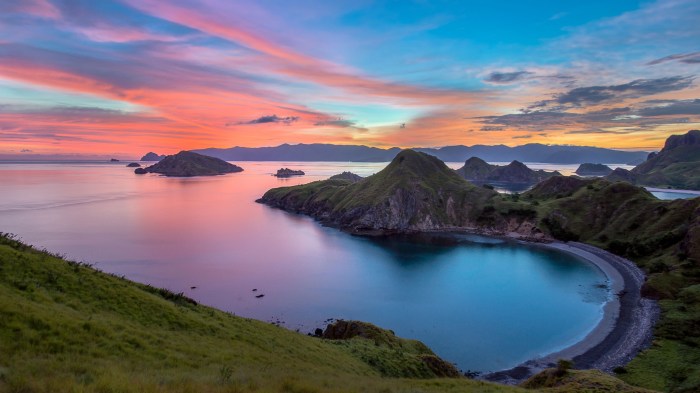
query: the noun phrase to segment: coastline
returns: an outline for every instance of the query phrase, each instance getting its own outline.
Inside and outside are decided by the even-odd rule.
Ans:
[[[625,366],[641,351],[649,347],[653,338],[653,329],[660,316],[660,309],[656,301],[641,296],[641,289],[646,279],[646,275],[634,262],[591,245],[577,242],[563,242],[544,236],[525,236],[516,232],[507,232],[465,227],[445,227],[437,229],[414,231],[356,230],[340,227],[329,220],[297,212],[292,212],[278,206],[267,205],[294,214],[310,217],[322,225],[335,228],[347,233],[358,236],[382,236],[411,233],[438,234],[468,234],[502,239],[516,242],[533,247],[540,247],[567,253],[595,266],[602,271],[609,281],[613,298],[605,304],[602,320],[581,340],[561,350],[526,361],[512,368],[483,374],[478,379],[504,384],[515,385],[523,381],[545,369],[554,367],[559,359],[572,360],[576,369],[597,369],[611,374],[615,368]],[[267,204],[260,199],[255,202]]]
[[[545,369],[554,367],[559,359],[573,359],[575,369],[597,369],[610,373],[617,367],[624,366],[640,352],[651,344],[653,328],[659,317],[659,308],[655,301],[641,297],[641,288],[645,279],[645,273],[631,261],[590,245],[574,242],[535,242],[521,239],[516,236],[506,236],[526,245],[557,250],[574,256],[596,266],[608,277],[613,298],[605,304],[603,317],[599,324],[581,340],[568,347],[545,356],[527,361],[513,368],[483,375],[480,379],[506,384],[516,384]]]

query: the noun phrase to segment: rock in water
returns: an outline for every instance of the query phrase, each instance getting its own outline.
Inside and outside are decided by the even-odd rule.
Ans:
[[[127,164],[127,167],[132,167],[137,168],[142,166],[138,163],[134,162]]]
[[[278,170],[274,176],[279,177],[280,177],[302,176],[306,173],[300,170],[294,170],[287,168],[282,168]]]
[[[136,168],[135,174],[156,173],[167,176],[176,177],[211,176],[244,171],[243,169],[237,166],[216,158],[202,155],[187,151],[182,151],[175,155],[168,156],[159,162],[146,168]]]

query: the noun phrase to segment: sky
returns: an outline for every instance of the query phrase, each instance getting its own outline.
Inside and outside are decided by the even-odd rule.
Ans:
[[[212,0],[24,0],[0,2],[0,157],[55,155],[96,155],[138,157],[148,151],[170,154],[184,149],[242,146],[273,146],[285,143],[358,144],[381,147],[429,147],[483,144],[519,145],[528,143],[569,144],[638,150],[658,150],[668,137],[700,126],[700,0],[617,1],[479,1],[260,0],[256,1]]]

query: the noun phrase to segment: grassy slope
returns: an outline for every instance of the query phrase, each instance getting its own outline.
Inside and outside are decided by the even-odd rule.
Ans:
[[[31,248],[3,236],[0,240],[0,380],[0,392],[50,392],[65,391],[88,392],[189,392],[280,391],[284,392],[371,391],[399,392],[406,391],[515,392],[519,389],[463,379],[417,379],[430,376],[430,371],[419,359],[419,353],[425,351],[425,347],[409,340],[392,341],[391,346],[360,338],[342,341],[320,340],[257,321],[238,317],[207,307],[195,304],[181,296],[118,278]]]
[[[627,257],[639,264],[650,275],[644,290],[649,295],[659,298],[662,311],[662,318],[656,329],[656,340],[651,348],[645,351],[632,361],[619,376],[625,381],[652,389],[682,392],[700,391],[700,281],[700,198],[689,200],[660,201],[642,189],[623,183],[613,183],[603,180],[576,181],[578,180],[551,179],[519,198],[535,209],[542,228],[559,239],[584,241]]]
[[[450,225],[472,219],[488,201],[498,194],[494,191],[475,186],[466,181],[437,158],[426,154],[405,149],[383,170],[356,183],[340,180],[317,181],[304,185],[271,189],[260,199],[265,203],[322,218],[315,213],[324,212],[336,220],[335,224],[341,227],[351,227],[363,222],[362,217],[385,217],[384,213],[393,209],[399,212],[395,214],[401,224],[414,225],[424,217],[431,217],[438,225]],[[404,223],[410,217],[412,222]]]

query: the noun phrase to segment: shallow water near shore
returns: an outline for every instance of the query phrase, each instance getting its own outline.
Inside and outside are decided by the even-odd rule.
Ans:
[[[166,178],[153,175],[137,176],[122,164],[0,164],[0,231],[16,233],[24,240],[75,259],[94,263],[99,269],[183,293],[203,303],[240,315],[279,323],[285,327],[309,333],[329,318],[360,319],[395,331],[399,336],[422,340],[438,354],[465,370],[491,371],[512,367],[526,360],[561,349],[582,339],[602,319],[602,307],[609,296],[605,275],[595,267],[566,254],[478,236],[452,235],[374,238],[356,237],[319,225],[312,220],[253,203],[269,188],[323,179],[347,169],[364,176],[377,172],[386,164],[246,162],[242,173],[206,178]],[[308,176],[280,180],[269,175],[283,166],[306,171]]]

